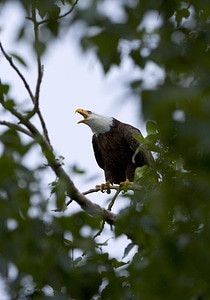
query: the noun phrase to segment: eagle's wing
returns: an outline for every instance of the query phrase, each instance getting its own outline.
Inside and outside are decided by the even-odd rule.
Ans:
[[[128,124],[125,124],[127,128],[123,131],[125,132],[124,137],[129,146],[129,147],[133,150],[134,154],[139,147],[139,152],[136,154],[135,161],[137,161],[143,165],[145,164],[150,165],[153,163],[154,159],[150,151],[146,150],[144,145],[141,141],[137,140],[134,136],[136,135],[142,137],[143,137],[140,131],[136,128]]]
[[[104,161],[101,155],[98,145],[98,141],[96,136],[94,134],[92,138],[92,143],[94,152],[95,158],[100,168],[104,169]]]

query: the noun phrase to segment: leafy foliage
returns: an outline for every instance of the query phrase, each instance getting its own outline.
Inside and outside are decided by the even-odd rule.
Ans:
[[[19,299],[30,294],[31,299],[47,298],[46,289],[53,291],[50,296],[61,299],[209,299],[210,295],[209,285],[210,275],[209,269],[210,229],[209,215],[210,207],[210,100],[209,80],[210,76],[210,57],[209,53],[210,33],[210,8],[207,0],[198,1],[192,0],[185,2],[177,0],[169,1],[118,1],[98,0],[88,1],[85,6],[76,1],[66,1],[19,1],[30,21],[35,22],[40,35],[31,40],[25,32],[29,30],[24,20],[17,35],[19,39],[24,39],[32,46],[39,61],[50,42],[58,37],[60,32],[73,24],[84,22],[86,29],[81,36],[80,44],[83,51],[94,51],[106,74],[115,66],[119,66],[125,58],[132,60],[136,67],[143,71],[151,60],[164,71],[164,80],[150,87],[144,83],[143,77],[130,83],[130,92],[138,95],[142,105],[143,115],[148,122],[145,143],[146,147],[154,152],[156,158],[153,170],[145,167],[136,170],[135,182],[141,186],[131,194],[127,192],[122,196],[129,199],[131,204],[120,211],[114,230],[116,238],[125,235],[132,240],[125,249],[123,260],[110,258],[107,252],[91,237],[100,229],[100,219],[81,212],[68,216],[49,217],[47,202],[41,181],[44,171],[42,167],[27,168],[23,159],[40,141],[40,136],[35,135],[34,142],[24,143],[17,130],[21,128],[2,123],[10,127],[1,134],[0,214],[1,220],[0,273],[12,298]],[[3,110],[15,113],[16,99],[10,99],[8,84],[1,84],[0,95]],[[59,209],[67,196],[66,182],[59,179],[52,184],[52,191]],[[116,11],[112,14],[107,13],[106,5],[114,5]],[[26,60],[13,53],[13,57],[24,65]],[[47,41],[42,34],[42,30],[49,33]],[[87,226],[91,229],[89,234],[84,233]],[[22,118],[22,123],[27,124],[28,120]],[[60,21],[64,18],[68,20],[65,24]],[[136,254],[130,255],[136,246]]]

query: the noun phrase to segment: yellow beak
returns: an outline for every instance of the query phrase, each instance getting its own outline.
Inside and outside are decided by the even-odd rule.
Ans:
[[[80,114],[85,118],[77,122],[77,124],[82,123],[86,122],[85,121],[89,116],[89,115],[88,111],[80,108],[79,108],[75,110],[75,113],[79,113]]]

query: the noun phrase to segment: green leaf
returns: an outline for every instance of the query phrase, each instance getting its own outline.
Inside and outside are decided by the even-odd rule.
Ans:
[[[178,26],[180,26],[181,22],[182,22],[183,18],[188,18],[190,16],[190,12],[189,9],[185,8],[181,9],[180,9],[176,11],[175,18]]]
[[[1,81],[0,83],[0,96],[8,94],[10,87],[9,85],[5,84],[1,84]]]
[[[13,99],[9,99],[3,102],[3,104],[4,108],[9,111],[14,108],[15,104],[14,100]]]
[[[74,262],[74,266],[75,266],[81,262],[83,258],[81,257],[79,257],[75,259]]]
[[[71,167],[71,171],[76,174],[85,174],[85,170],[82,169],[76,165],[74,165]]]
[[[104,30],[100,33],[90,38],[89,39],[89,40],[92,44],[96,46],[96,48],[97,54],[101,62],[104,69],[105,73],[108,72],[112,65],[119,65],[120,61],[120,54],[118,50],[118,39],[117,37],[112,35],[109,31],[105,30]]]
[[[37,9],[41,18],[44,19],[44,17],[48,14],[49,6],[48,7],[47,2],[50,2],[48,1],[44,1],[46,2],[39,0],[37,2],[36,0],[35,6],[36,4],[36,9]]]
[[[2,133],[0,137],[0,141],[4,146],[6,155],[13,155],[14,153],[20,155],[19,156],[19,159],[22,159],[31,149],[35,144],[34,141],[28,143],[24,143],[24,145],[21,140],[18,132],[13,129],[9,129]],[[16,156],[17,159],[17,155]]]
[[[135,163],[135,159],[137,154],[141,151],[141,149],[139,146],[135,151],[135,152],[132,157],[132,163]]]
[[[73,246],[73,242],[72,241],[68,239],[64,239],[65,244],[66,244],[71,247]]]
[[[38,54],[40,56],[42,56],[44,53],[46,49],[46,44],[43,42],[39,40],[40,41],[36,41],[34,44],[34,49],[37,55]]]
[[[11,56],[17,60],[22,66],[27,67],[28,67],[24,59],[20,56],[15,53],[11,53]]]
[[[147,121],[146,124],[146,128],[148,136],[150,134],[155,134],[156,133],[158,129],[157,128],[157,123],[153,121]]]
[[[124,259],[127,255],[128,257],[128,255],[132,249],[136,246],[135,243],[129,243],[126,247],[124,251],[123,258]]]
[[[141,167],[137,167],[135,171],[135,176],[134,181],[138,181],[139,180],[143,177],[144,177],[145,173],[147,173],[148,169],[148,167],[149,166],[145,165]]]
[[[115,269],[119,268],[120,267],[125,266],[127,263],[120,261],[116,260],[118,259],[112,258],[112,264]]]

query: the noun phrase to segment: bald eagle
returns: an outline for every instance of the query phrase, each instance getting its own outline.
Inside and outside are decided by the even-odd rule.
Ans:
[[[133,136],[142,136],[141,132],[136,128],[128,124],[120,122],[120,121],[112,117],[103,116],[88,110],[78,108],[74,111],[82,115],[84,119],[80,120],[77,124],[82,123],[88,125],[91,129],[93,133],[92,142],[95,158],[100,168],[104,170],[106,182],[113,184],[120,184],[123,182],[132,182],[134,178],[135,169],[144,165],[151,165],[153,161],[153,157],[149,151],[145,149],[144,145]],[[139,147],[139,150],[135,156],[134,155]]]

